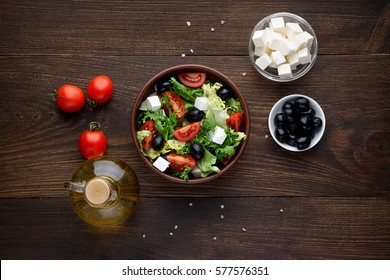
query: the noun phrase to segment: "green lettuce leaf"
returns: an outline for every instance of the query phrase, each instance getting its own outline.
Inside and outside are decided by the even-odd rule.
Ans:
[[[206,177],[211,173],[219,173],[220,171],[220,169],[216,166],[215,166],[217,159],[217,157],[212,154],[206,149],[205,148],[205,153],[203,158],[202,159],[197,161],[197,165],[198,167],[201,171],[201,175],[202,177]]]
[[[203,95],[203,89],[201,88],[190,88],[184,85],[177,81],[175,77],[171,77],[170,80],[172,84],[171,90],[177,94],[182,98],[187,101],[192,103],[193,104],[197,96],[198,97],[199,97]]]

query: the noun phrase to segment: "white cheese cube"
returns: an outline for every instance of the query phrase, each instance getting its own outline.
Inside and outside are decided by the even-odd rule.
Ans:
[[[281,54],[285,56],[290,54],[294,52],[294,48],[292,44],[291,44],[289,40],[285,39],[283,39],[283,40],[280,44],[277,50],[278,50],[282,53]]]
[[[281,79],[291,78],[293,77],[291,68],[290,64],[286,63],[284,64],[278,65],[278,74]]]
[[[270,49],[277,50],[279,49],[280,45],[284,39],[283,35],[279,33],[271,31],[270,34],[269,40],[268,42],[268,46]]]
[[[280,51],[274,51],[273,53],[272,51],[271,57],[273,61],[274,61],[276,65],[282,64],[282,63],[286,62],[286,60],[285,56],[282,55]]]
[[[156,96],[149,96],[146,100],[146,104],[148,108],[148,110],[155,111],[156,111],[161,108],[161,103],[158,96],[154,95]]]
[[[306,31],[301,33],[300,33],[292,38],[291,41],[291,43],[295,51],[296,51],[309,45],[310,47],[314,39],[314,37],[307,32]]]
[[[256,65],[257,65],[263,70],[269,66],[272,62],[272,61],[271,57],[267,54],[266,53],[264,54],[255,61]]]
[[[270,55],[272,52],[272,50],[268,48],[268,46],[266,45],[262,47],[256,47],[255,49],[255,53],[254,51],[255,56],[261,57],[262,55],[266,53],[266,54]]]
[[[256,48],[257,47],[261,47],[265,45],[268,41],[268,35],[266,31],[264,30],[259,30],[255,31],[252,37],[252,40]]]
[[[285,30],[285,23],[283,17],[280,17],[276,18],[272,18],[269,24],[269,26],[273,31],[278,32],[284,34]]]
[[[275,62],[273,60],[272,62],[269,66],[270,68],[277,69],[277,66]]]
[[[286,34],[287,38],[291,40],[292,38],[300,33],[304,32],[298,23],[294,23],[290,22],[288,23],[286,23],[285,32],[285,36]]]
[[[194,177],[198,178],[201,177],[201,169],[200,171],[199,167],[195,166],[191,171],[191,172],[194,176]]]
[[[202,111],[206,111],[208,108],[208,98],[206,97],[197,97],[195,100],[194,106],[200,110]]]
[[[162,172],[163,172],[168,168],[170,164],[169,161],[166,160],[160,156],[154,161],[153,166],[155,167]]]
[[[287,56],[286,57],[287,60],[290,65],[292,70],[295,70],[298,65],[300,64],[298,56],[296,52],[293,52],[293,53]]]
[[[304,48],[299,50],[297,53],[298,58],[300,63],[302,64],[306,64],[311,62],[311,54],[307,47]]]
[[[225,140],[227,136],[223,128],[218,126],[216,126],[215,129],[210,138],[211,141],[217,144],[221,145]]]

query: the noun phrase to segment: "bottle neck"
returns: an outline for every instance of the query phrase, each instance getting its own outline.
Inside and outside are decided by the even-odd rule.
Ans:
[[[85,199],[90,206],[99,208],[108,206],[112,204],[116,200],[117,196],[117,191],[114,187],[112,183],[108,180],[102,177],[95,177],[90,179],[85,186],[84,195]]]

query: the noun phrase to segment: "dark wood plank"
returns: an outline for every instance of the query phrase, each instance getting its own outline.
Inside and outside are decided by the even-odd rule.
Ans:
[[[150,57],[110,57],[102,62],[100,57],[65,57],[60,56],[40,57],[1,57],[0,82],[2,86],[0,118],[0,127],[3,135],[0,139],[0,157],[1,197],[19,197],[66,196],[61,183],[68,180],[83,160],[78,151],[77,140],[80,133],[85,130],[89,121],[95,120],[99,121],[108,137],[109,146],[107,154],[120,157],[133,166],[141,181],[143,196],[180,196],[184,195],[203,196],[364,196],[389,195],[390,141],[390,97],[389,66],[390,56],[320,56],[314,67],[306,77],[289,84],[274,84],[257,74],[246,57],[224,57],[160,58],[157,63]],[[201,63],[220,70],[232,79],[245,94],[251,115],[251,133],[246,152],[229,174],[208,184],[192,187],[173,184],[150,172],[139,158],[130,136],[130,116],[132,103],[137,93],[151,76],[166,67],[185,62]],[[296,154],[283,151],[269,136],[267,121],[269,111],[274,103],[284,95],[297,92],[311,96],[323,106],[327,120],[326,133],[318,146],[309,152]],[[99,73],[107,73],[115,83],[115,96],[105,107],[93,110],[87,108],[76,114],[64,114],[57,110],[46,93],[65,82],[72,82],[85,89],[89,79]]]
[[[2,199],[0,206],[0,259],[388,259],[390,255],[390,200],[386,198],[274,198],[143,198],[135,212],[124,224],[109,228],[98,228],[90,226],[77,217],[66,198],[50,199]]]
[[[0,54],[7,55],[63,54],[68,55],[82,54],[95,55],[149,55],[154,56],[169,55],[178,56],[184,53],[191,55],[247,55],[249,37],[252,29],[261,18],[279,11],[289,11],[305,18],[313,27],[318,37],[320,54],[344,54],[389,53],[389,2],[385,0],[377,1],[364,0],[334,1],[322,1],[313,5],[312,0],[296,1],[292,4],[289,0],[257,1],[220,1],[217,6],[214,1],[203,1],[189,2],[184,5],[179,1],[100,1],[38,1],[24,1],[17,3],[7,0],[0,3],[1,35]],[[189,28],[186,24],[187,20],[192,23]],[[224,26],[219,22],[225,20]],[[211,32],[212,26],[216,31]]]

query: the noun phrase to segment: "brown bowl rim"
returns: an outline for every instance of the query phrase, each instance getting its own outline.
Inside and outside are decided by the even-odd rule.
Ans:
[[[215,179],[221,176],[229,170],[238,160],[244,151],[248,142],[250,133],[250,119],[249,110],[244,96],[235,84],[225,75],[219,71],[207,66],[196,64],[181,64],[179,65],[173,66],[161,71],[153,76],[143,87],[139,92],[132,106],[131,121],[131,129],[133,142],[139,155],[149,168],[153,170],[157,174],[173,182],[185,184],[197,184],[207,182]],[[166,77],[176,74],[179,72],[204,72],[215,76],[222,81],[224,85],[230,87],[240,101],[242,107],[244,112],[244,124],[245,128],[243,132],[246,134],[246,138],[240,145],[234,156],[230,160],[227,166],[224,166],[219,173],[215,173],[203,178],[194,178],[187,181],[169,174],[157,170],[147,158],[141,152],[136,135],[137,131],[135,122],[138,116],[138,109],[141,103],[147,95],[151,93],[150,89],[156,85],[156,83]]]

